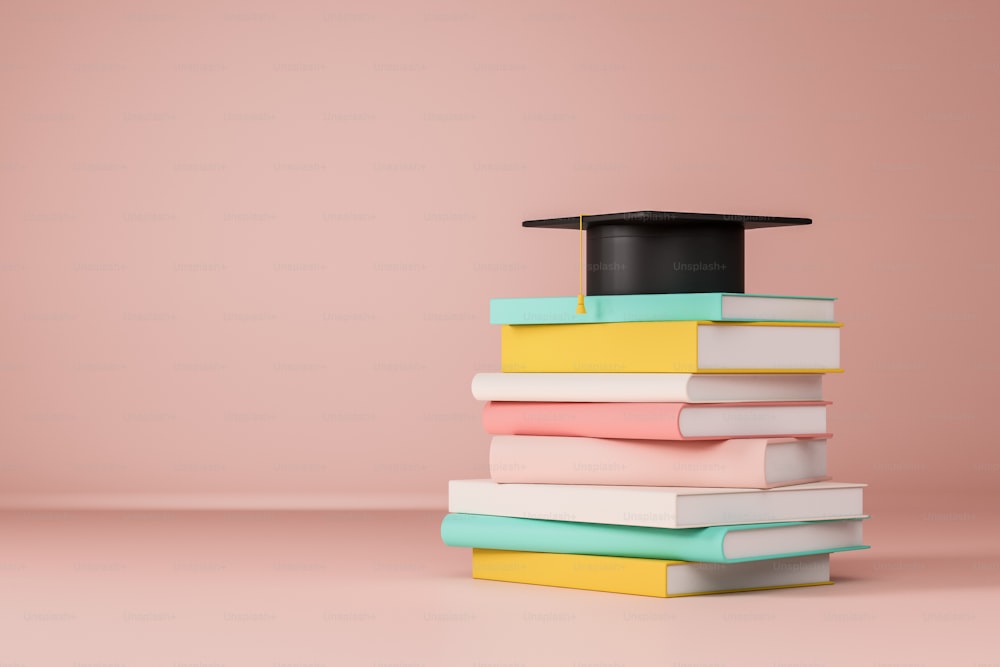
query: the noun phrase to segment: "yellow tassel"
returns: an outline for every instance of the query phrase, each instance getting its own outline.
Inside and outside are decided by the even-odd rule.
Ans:
[[[576,311],[577,314],[585,314],[587,313],[584,301],[584,241],[583,218],[583,214],[580,214],[579,219],[579,286],[578,299]]]

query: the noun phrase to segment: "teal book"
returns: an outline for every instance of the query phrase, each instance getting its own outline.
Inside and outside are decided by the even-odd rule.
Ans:
[[[693,320],[710,321],[834,322],[834,297],[783,296],[730,293],[689,293],[685,294],[632,294],[589,296],[585,298],[586,314],[576,314],[577,297],[495,298],[490,301],[490,323],[495,324],[519,325],[542,324],[596,323]]]
[[[451,513],[445,516],[441,528],[442,541],[449,546],[503,550],[627,557],[719,563],[733,563],[863,549],[861,519],[734,525],[678,529],[587,523],[472,514]]]

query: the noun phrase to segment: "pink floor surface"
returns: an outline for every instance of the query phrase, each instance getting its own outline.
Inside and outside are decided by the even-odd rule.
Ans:
[[[834,586],[664,600],[473,580],[469,576],[469,550],[443,547],[436,532],[442,512],[410,511],[332,512],[0,511],[0,667],[259,667],[466,665],[470,667],[529,665],[602,666],[681,665],[996,665],[1000,659],[1000,546],[997,509],[979,504],[977,509],[928,512],[901,505],[879,512],[866,526],[871,550],[833,556]]]

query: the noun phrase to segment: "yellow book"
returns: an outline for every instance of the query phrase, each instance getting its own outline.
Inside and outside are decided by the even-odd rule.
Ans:
[[[504,372],[549,372],[564,373],[584,372],[771,373],[823,373],[840,371],[840,323],[663,321],[583,324],[527,325],[503,325],[501,339],[501,367]]]
[[[659,597],[674,597],[831,584],[829,576],[829,554],[824,554],[724,564],[652,559],[481,549],[476,548],[472,556],[472,577],[480,579]]]

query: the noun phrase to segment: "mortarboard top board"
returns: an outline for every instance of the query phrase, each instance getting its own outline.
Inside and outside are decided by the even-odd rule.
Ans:
[[[523,227],[533,227],[587,230],[587,295],[724,292],[744,293],[744,229],[812,224],[810,218],[675,212],[639,211],[619,213],[524,221]]]

